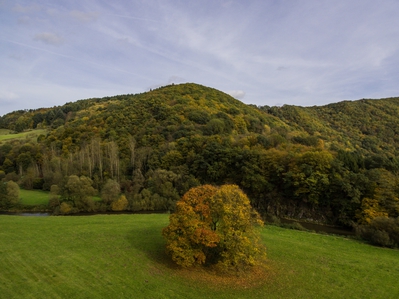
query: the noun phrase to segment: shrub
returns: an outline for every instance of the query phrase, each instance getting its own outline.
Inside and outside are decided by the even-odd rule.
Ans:
[[[127,209],[128,203],[128,202],[125,196],[123,195],[121,195],[116,201],[112,202],[111,207],[113,211],[122,211]]]
[[[69,204],[65,202],[62,202],[59,208],[59,213],[62,215],[64,215],[72,213],[72,206]]]
[[[278,225],[282,224],[281,223],[280,217],[279,219],[277,216],[273,215],[267,215],[266,218],[267,218],[267,222],[271,224]]]
[[[359,225],[355,227],[356,235],[374,245],[385,247],[399,247],[399,217],[395,219],[396,218],[380,217],[376,217],[371,221],[369,225]]]

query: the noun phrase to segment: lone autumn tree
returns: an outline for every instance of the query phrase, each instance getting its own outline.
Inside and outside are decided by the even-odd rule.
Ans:
[[[258,213],[251,207],[249,199],[237,185],[224,185],[220,187],[205,185],[190,189],[177,203],[176,210],[170,217],[170,224],[162,230],[163,235],[166,239],[166,251],[178,265],[185,267],[197,265],[212,265],[223,271],[240,271],[245,270],[260,263],[266,255],[264,246],[260,243],[260,237],[256,225],[264,224],[260,219]]]

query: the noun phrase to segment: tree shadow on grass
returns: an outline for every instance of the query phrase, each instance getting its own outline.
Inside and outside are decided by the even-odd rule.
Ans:
[[[150,275],[165,275],[165,269],[168,275],[172,274],[182,278],[189,283],[199,283],[207,285],[210,289],[244,289],[258,287],[270,280],[271,276],[270,265],[264,265],[259,267],[255,267],[252,271],[246,273],[240,276],[219,273],[211,268],[203,267],[183,268],[175,264],[165,251],[165,241],[161,234],[161,230],[148,227],[139,227],[130,231],[127,237],[131,246],[135,249],[139,251],[152,262],[148,267],[148,271]]]
[[[154,263],[158,264],[171,269],[177,269],[178,267],[165,252],[165,241],[162,235],[162,230],[155,229],[150,227],[139,227],[131,230],[127,236],[128,241],[132,247],[141,252]]]

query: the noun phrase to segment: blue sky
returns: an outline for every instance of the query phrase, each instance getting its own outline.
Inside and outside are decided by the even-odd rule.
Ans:
[[[221,90],[249,104],[273,106],[287,104],[304,106],[321,105],[337,101],[399,96],[399,0],[295,0],[174,0],[90,1],[0,0],[0,115],[16,110],[55,106],[81,99],[131,93],[140,93],[156,87],[172,83],[194,82]]]

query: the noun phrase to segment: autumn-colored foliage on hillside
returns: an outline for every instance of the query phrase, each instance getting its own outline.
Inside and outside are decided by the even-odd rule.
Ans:
[[[49,208],[56,213],[73,213],[81,211],[108,211],[121,208],[132,211],[153,210],[174,211],[177,202],[190,188],[206,184],[216,185],[235,184],[244,190],[250,199],[252,206],[263,216],[271,215],[310,220],[328,224],[351,226],[355,223],[370,225],[375,217],[398,218],[399,211],[399,98],[335,103],[320,107],[301,107],[286,105],[278,107],[247,105],[218,90],[192,83],[165,86],[143,93],[75,101],[58,107],[16,111],[0,117],[0,132],[9,134],[6,139],[0,138],[0,180],[7,182],[13,181],[24,189],[59,190],[52,195]],[[6,210],[19,203],[2,199],[1,209]],[[93,201],[85,196],[91,194],[101,195],[101,201]],[[83,183],[87,194],[79,194],[75,187]],[[122,194],[127,199],[118,208],[116,203]],[[22,135],[31,131],[37,140]]]

